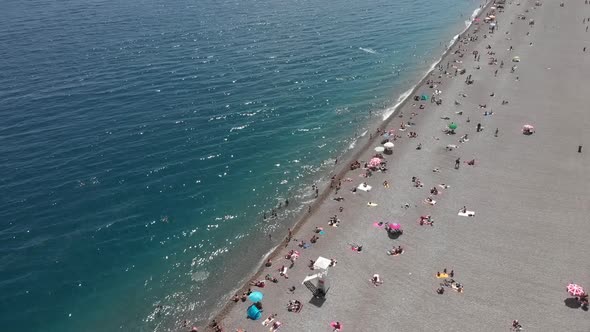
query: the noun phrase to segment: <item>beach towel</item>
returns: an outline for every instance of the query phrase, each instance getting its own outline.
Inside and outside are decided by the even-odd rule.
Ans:
[[[461,211],[458,212],[459,217],[460,216],[469,217],[475,216],[475,212],[474,211],[470,211],[468,210],[464,213]]]
[[[336,328],[337,326],[337,322],[334,321],[330,323],[330,325],[332,328]],[[340,324],[340,328],[339,331],[341,331],[343,327],[343,324]]]
[[[379,228],[383,228],[385,224],[383,223],[379,224],[379,222],[375,222],[374,221],[373,226]]]
[[[357,188],[360,190],[366,191],[367,192],[371,190],[373,188],[369,185],[367,185],[365,186],[364,184],[360,184]]]
[[[367,205],[371,207],[374,207],[379,205],[376,203],[368,202]]]
[[[274,318],[270,317],[268,318],[260,324],[264,325],[262,326],[267,326],[274,321]]]
[[[441,273],[440,275],[437,275],[437,278],[442,279],[449,277],[449,275],[445,273]]]

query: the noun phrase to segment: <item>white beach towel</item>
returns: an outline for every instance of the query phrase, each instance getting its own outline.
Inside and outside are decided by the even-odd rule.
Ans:
[[[468,210],[464,213],[461,211],[458,212],[459,217],[460,216],[469,217],[475,216],[475,212],[474,211],[470,211]]]
[[[373,188],[369,185],[367,185],[365,186],[364,184],[360,184],[357,188],[360,190],[366,191],[367,192],[371,190]]]

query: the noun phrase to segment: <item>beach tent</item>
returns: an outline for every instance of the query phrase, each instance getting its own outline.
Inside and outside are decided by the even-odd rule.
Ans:
[[[247,312],[247,316],[248,318],[253,320],[257,320],[261,318],[261,311],[254,305],[252,305],[248,307]]]
[[[250,294],[248,297],[249,300],[256,303],[256,302],[260,302],[263,298],[263,293],[262,293],[258,291],[255,291],[251,293]]]
[[[331,263],[331,260],[323,257],[321,256],[319,256],[317,260],[314,263],[313,268],[316,269],[320,269],[327,270],[329,267]]]

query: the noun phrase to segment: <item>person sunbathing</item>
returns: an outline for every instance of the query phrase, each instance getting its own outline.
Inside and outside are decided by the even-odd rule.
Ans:
[[[376,287],[382,284],[383,282],[384,281],[380,278],[379,274],[374,274],[371,280],[375,287]]]
[[[516,330],[520,330],[522,327],[520,323],[519,324],[518,320],[513,320],[512,324],[512,328]]]
[[[273,277],[269,274],[268,273],[265,277],[265,280],[272,281],[274,283],[278,283],[278,279],[275,277]]]
[[[282,323],[278,321],[275,321],[272,326],[271,331],[274,332],[278,330],[282,325]]]
[[[396,256],[402,254],[404,250],[403,249],[401,246],[398,246],[396,249],[395,245],[391,250],[388,251],[388,254],[394,256]]]
[[[286,266],[282,266],[280,270],[279,268],[280,275],[286,278],[287,279],[288,279],[287,270],[288,268]]]
[[[336,322],[332,324],[333,329],[334,328],[333,332],[340,332],[342,328],[342,324],[340,322]]]
[[[265,280],[262,280],[258,281],[252,281],[251,280],[250,285],[262,288],[266,287],[265,286]]]
[[[276,313],[271,315],[266,319],[266,320],[262,322],[263,327],[264,326],[268,326],[272,321],[273,323],[274,319],[277,315]]]
[[[290,300],[288,305],[287,307],[288,311],[293,312],[299,312],[301,309],[302,305],[300,301],[296,300]]]

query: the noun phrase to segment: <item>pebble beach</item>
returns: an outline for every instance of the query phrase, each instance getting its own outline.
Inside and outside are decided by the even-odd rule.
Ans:
[[[508,331],[515,318],[529,331],[587,331],[590,324],[589,312],[566,305],[566,287],[571,281],[590,288],[590,263],[584,255],[590,230],[587,217],[590,213],[589,173],[590,120],[584,88],[590,68],[590,36],[587,30],[590,6],[582,0],[561,3],[556,1],[508,1],[502,9],[492,2],[482,9],[477,24],[472,24],[394,114],[365,138],[362,151],[338,165],[347,169],[357,159],[362,167],[335,174],[332,188],[328,187],[304,221],[300,223],[289,240],[272,255],[272,266],[263,268],[251,280],[262,280],[268,273],[279,282],[266,282],[264,288],[246,285],[240,293],[248,289],[264,292],[262,317],[256,321],[245,317],[250,301],[230,303],[215,319],[225,331],[270,331],[274,322],[280,321],[279,331],[333,331],[332,322],[341,322],[342,331],[463,331],[476,328],[485,331]],[[302,283],[305,277],[316,273],[307,264],[321,256],[335,261],[326,274],[330,285],[324,301],[314,300],[313,295]],[[364,165],[377,155],[374,149],[384,142],[384,132],[395,145],[392,154],[383,155],[386,172],[377,171],[368,176]],[[462,285],[461,293],[444,285],[444,279],[436,276],[445,269],[454,271],[453,279]],[[277,270],[292,263],[284,257],[293,249],[301,255],[283,277]],[[385,223],[400,223],[404,233],[395,239],[388,236]],[[289,312],[286,307],[292,299],[302,303],[300,312]],[[387,255],[388,250],[399,245],[405,250],[400,256]],[[431,216],[432,225],[419,224],[420,216]],[[384,283],[376,286],[370,279],[377,273]],[[352,190],[364,183],[372,187],[370,191]],[[523,135],[525,124],[534,127],[532,135]],[[493,15],[494,32],[483,18]],[[272,324],[263,327],[262,322],[276,313]],[[338,227],[328,225],[334,215],[340,220]],[[464,206],[473,216],[457,215]],[[457,124],[453,134],[448,133],[449,123]],[[423,186],[416,186],[415,176]],[[310,243],[314,234],[319,240]],[[361,252],[352,249],[360,244]],[[436,293],[443,286],[444,294]]]

